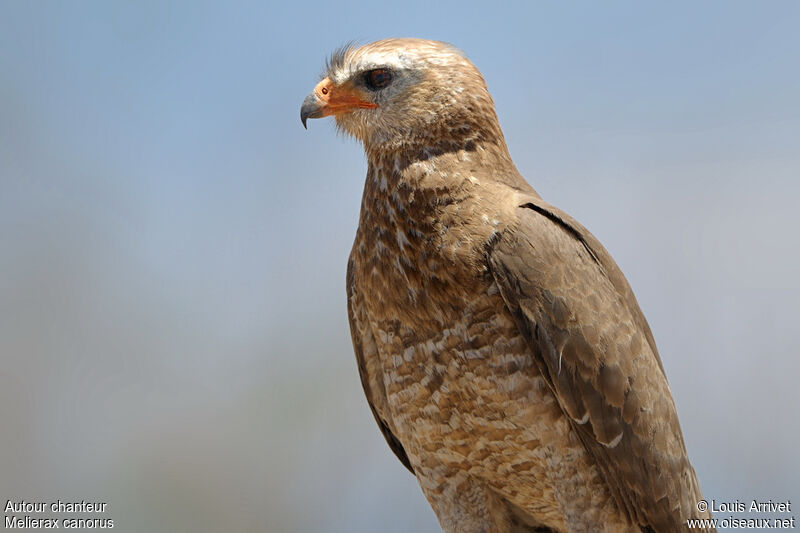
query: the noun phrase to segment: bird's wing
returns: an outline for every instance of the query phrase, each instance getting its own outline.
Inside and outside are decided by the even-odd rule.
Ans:
[[[658,531],[678,531],[686,529],[686,517],[699,515],[694,511],[701,492],[693,469],[689,463],[673,400],[650,329],[623,274],[603,246],[583,227],[565,213],[533,196],[522,201],[516,210],[517,222],[495,239],[488,251],[489,267],[520,330],[527,339],[539,369],[588,451],[594,458],[619,507],[633,522]]]
[[[378,355],[377,346],[360,296],[354,278],[353,259],[348,262],[347,277],[348,315],[352,340],[358,368],[365,395],[377,423],[389,446],[398,458],[413,474],[414,472],[407,455],[401,443],[393,433],[388,422],[388,408],[381,370],[378,366]]]

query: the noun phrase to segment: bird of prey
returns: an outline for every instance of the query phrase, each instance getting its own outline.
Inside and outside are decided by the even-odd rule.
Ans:
[[[544,201],[519,173],[509,155],[490,94],[480,72],[459,50],[446,43],[415,39],[393,39],[339,49],[329,59],[324,77],[302,103],[301,120],[333,115],[339,129],[362,142],[369,161],[358,227],[347,270],[347,304],[352,338],[363,388],[374,416],[392,451],[417,478],[444,531],[461,533],[527,531],[685,531],[687,519],[711,516],[695,509],[702,496],[696,475],[689,461],[671,393],[651,331],[622,272],[598,240],[571,216]]]

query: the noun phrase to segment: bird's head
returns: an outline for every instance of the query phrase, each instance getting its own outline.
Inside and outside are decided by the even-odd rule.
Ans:
[[[479,71],[460,51],[447,43],[418,39],[388,39],[358,47],[348,46],[338,50],[329,59],[324,77],[304,101],[301,108],[301,119],[305,127],[307,119],[333,115],[340,129],[361,141],[368,150],[383,147],[394,149],[403,146],[418,145],[436,149],[435,143],[447,142],[462,147],[484,140],[494,140],[504,144],[491,97]]]

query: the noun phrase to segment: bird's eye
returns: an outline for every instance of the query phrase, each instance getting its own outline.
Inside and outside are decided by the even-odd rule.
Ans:
[[[384,88],[390,84],[393,77],[391,72],[387,69],[375,69],[367,72],[365,76],[365,82],[368,88],[374,91]]]

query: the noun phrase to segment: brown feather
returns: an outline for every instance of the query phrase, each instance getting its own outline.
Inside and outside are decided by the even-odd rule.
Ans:
[[[681,531],[701,495],[697,479],[688,460],[672,398],[650,329],[623,274],[599,242],[572,218],[541,200],[511,162],[492,100],[480,73],[459,51],[444,43],[411,39],[391,39],[335,53],[327,68],[331,84],[345,84],[374,107],[336,114],[337,126],[363,142],[368,164],[358,229],[348,266],[348,312],[358,367],[367,401],[390,448],[416,476],[444,530],[451,532],[572,531]],[[374,92],[359,81],[374,67],[392,73],[392,83]]]
[[[674,406],[658,353],[647,337],[649,328],[625,279],[608,253],[585,229],[564,213],[535,198],[520,205],[519,226],[508,230],[489,253],[492,268],[505,300],[521,329],[534,332],[528,338],[536,360],[585,445],[600,466],[609,485],[616,488],[618,503],[635,522],[658,531],[675,531],[685,528],[685,519],[694,516],[696,502],[702,498],[694,471],[689,463]],[[586,328],[597,341],[587,342]],[[580,251],[588,248],[590,259]]]

